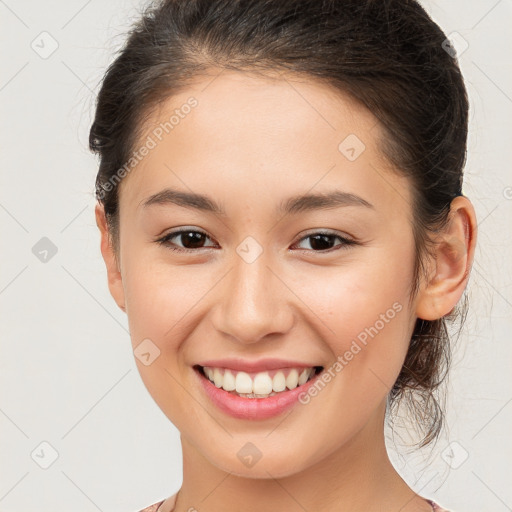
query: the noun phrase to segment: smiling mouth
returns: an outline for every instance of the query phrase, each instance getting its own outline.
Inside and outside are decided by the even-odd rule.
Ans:
[[[323,370],[323,366],[299,367],[284,368],[251,373],[225,368],[205,367],[196,364],[193,368],[218,388],[220,388],[234,395],[249,398],[265,398],[279,394],[296,388],[311,380]]]

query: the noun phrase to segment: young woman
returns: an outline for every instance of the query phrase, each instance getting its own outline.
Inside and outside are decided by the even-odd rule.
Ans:
[[[220,511],[424,512],[444,509],[408,486],[390,463],[384,440],[384,425],[400,402],[408,404],[424,445],[435,441],[442,427],[443,410],[436,394],[448,367],[450,351],[446,325],[456,318],[470,272],[476,241],[476,219],[472,204],[462,193],[469,106],[461,73],[445,35],[414,0],[167,0],[148,6],[104,77],[90,134],[90,148],[100,155],[96,215],[111,294],[128,318],[136,362],[148,392],[181,434],[184,479],[178,493],[145,509],[159,512],[203,510]]]

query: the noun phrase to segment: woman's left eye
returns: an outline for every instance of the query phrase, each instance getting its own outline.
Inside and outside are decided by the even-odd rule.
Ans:
[[[332,242],[336,239],[340,240],[343,243],[338,244],[338,248],[345,248],[350,245],[354,245],[357,243],[355,241],[336,234],[328,233],[323,233],[314,233],[306,236],[301,239],[300,242],[307,240],[310,240],[309,244],[313,249],[317,248],[319,250],[314,250],[314,252],[324,252],[337,248],[332,246]]]
[[[178,252],[190,252],[199,249],[211,247],[213,246],[201,247],[206,238],[211,240],[205,232],[189,229],[172,232],[157,240],[156,242]],[[330,233],[317,232],[308,235],[299,240],[298,244],[304,241],[309,241],[309,245],[314,252],[327,252],[337,248],[345,248],[351,245],[356,245],[355,241],[336,234]],[[182,247],[170,241],[176,238],[182,242]],[[333,247],[332,242],[337,239],[342,243]]]

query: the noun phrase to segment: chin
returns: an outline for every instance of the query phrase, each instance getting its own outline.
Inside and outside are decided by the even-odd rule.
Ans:
[[[308,447],[308,453],[303,453],[305,444],[297,443],[297,445],[285,447],[274,444],[269,446],[269,442],[256,440],[252,442],[245,438],[241,441],[237,439],[232,446],[228,446],[220,452],[203,454],[210,462],[221,470],[243,478],[261,479],[278,478],[284,478],[299,473],[315,463],[317,459],[321,459],[323,455],[319,453],[320,449],[316,450],[312,447]],[[226,457],[227,453],[234,454],[234,457]]]

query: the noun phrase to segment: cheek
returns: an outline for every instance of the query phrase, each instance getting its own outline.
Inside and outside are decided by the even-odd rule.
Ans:
[[[140,260],[132,265],[127,264],[127,274],[124,280],[126,302],[132,340],[134,344],[140,342],[140,338],[151,338],[161,347],[180,337],[175,335],[182,329],[181,321],[193,307],[200,298],[202,288],[196,285],[190,270],[183,267],[170,267]]]
[[[194,265],[188,264],[179,265],[171,264],[165,254],[155,257],[154,253],[142,250],[133,252],[126,256],[123,278],[127,314],[133,350],[144,340],[149,339],[158,347],[159,355],[154,365],[147,367],[137,362],[141,375],[145,381],[151,381],[156,387],[158,378],[165,380],[167,392],[169,387],[180,387],[169,375],[167,371],[180,381],[186,377],[185,373],[190,370],[188,353],[190,346],[187,342],[205,319],[213,296],[216,292],[215,286],[223,274],[223,269],[215,269],[207,263]],[[158,367],[161,371],[153,371],[153,366]]]
[[[187,345],[186,341],[194,328],[194,322],[199,321],[194,315],[202,297],[206,293],[208,285],[203,283],[202,287],[196,286],[197,269],[182,267],[175,267],[143,257],[143,252],[139,253],[139,258],[134,251],[125,261],[125,276],[123,277],[131,342],[136,354],[138,345],[149,339],[157,348],[158,355],[151,364],[145,365],[135,356],[135,360],[142,380],[149,393],[173,423],[180,425],[184,420],[179,413],[186,410],[190,414],[190,396],[183,384],[186,380],[186,372],[190,370],[183,361]]]
[[[328,396],[340,406],[328,409],[321,406],[324,401],[312,398],[312,414],[318,421],[327,424],[344,425],[344,433],[358,431],[389,393],[399,374],[409,345],[412,313],[409,307],[409,289],[414,260],[394,259],[389,254],[387,259],[376,259],[371,265],[368,261],[363,265],[348,265],[335,271],[331,268],[325,275],[308,275],[298,294],[319,317],[310,317],[321,332],[322,342],[326,344],[332,356],[332,363],[327,367],[330,377],[326,384]]]
[[[296,282],[301,288],[298,294],[313,312],[318,315],[317,324],[322,324],[321,332],[334,357],[342,356],[344,361],[349,362],[352,369],[373,368],[388,382],[399,372],[409,344],[411,324],[411,311],[409,307],[409,293],[413,271],[413,253],[399,255],[389,250],[385,255],[382,250],[378,256],[336,268],[323,269],[303,276],[301,280]]]

